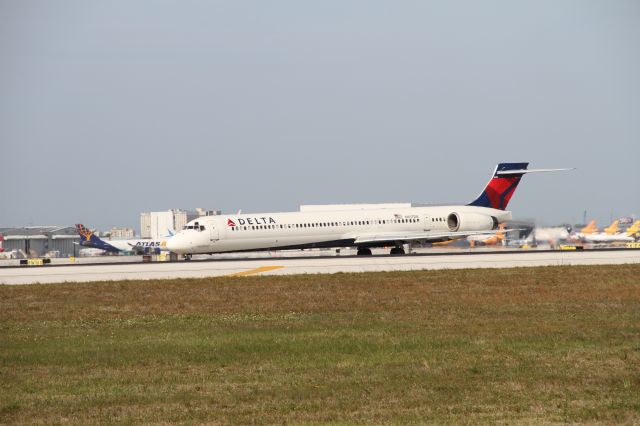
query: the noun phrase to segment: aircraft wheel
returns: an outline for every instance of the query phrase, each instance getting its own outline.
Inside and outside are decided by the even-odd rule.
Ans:
[[[405,253],[404,249],[401,247],[395,247],[391,249],[390,254],[393,255],[404,255]]]
[[[358,248],[357,255],[362,256],[369,256],[373,254],[369,248]]]
[[[190,254],[185,254],[184,256],[184,260],[189,261],[192,259],[192,255]]]

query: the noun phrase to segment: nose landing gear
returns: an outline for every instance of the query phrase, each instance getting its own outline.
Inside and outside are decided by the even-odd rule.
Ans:
[[[184,256],[184,260],[186,261],[190,261],[192,259],[192,255],[190,254],[185,254]]]

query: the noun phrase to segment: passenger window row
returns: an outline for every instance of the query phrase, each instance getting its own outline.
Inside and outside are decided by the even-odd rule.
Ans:
[[[305,228],[327,227],[348,226],[364,226],[374,224],[382,224],[382,225],[394,223],[417,223],[419,219],[415,218],[409,219],[392,219],[353,221],[331,222],[310,223],[294,224],[264,225],[253,225],[231,226],[232,231],[252,230],[273,229],[282,229]]]

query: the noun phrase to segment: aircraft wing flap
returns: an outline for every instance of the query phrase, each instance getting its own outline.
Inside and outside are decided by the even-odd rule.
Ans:
[[[380,243],[387,242],[436,241],[443,241],[467,237],[473,235],[491,235],[504,231],[498,230],[444,232],[430,232],[426,231],[422,232],[392,233],[387,233],[367,234],[355,236],[354,244]]]

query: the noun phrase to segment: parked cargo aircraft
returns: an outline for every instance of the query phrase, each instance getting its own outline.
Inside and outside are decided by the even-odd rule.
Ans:
[[[471,248],[482,246],[492,246],[502,244],[506,244],[505,236],[505,232],[514,231],[518,231],[521,229],[506,229],[506,223],[501,223],[497,229],[492,232],[494,233],[470,235],[465,238],[467,239],[455,239],[439,242],[431,243],[432,247],[465,247],[467,246]]]
[[[398,208],[370,208],[355,210],[224,215],[202,217],[189,222],[186,227],[167,241],[167,249],[190,258],[191,254],[283,249],[293,249],[323,247],[357,247],[359,255],[370,255],[372,247],[392,246],[391,254],[404,254],[403,244],[418,242],[440,242],[474,235],[495,233],[500,224],[511,219],[511,212],[505,210],[523,175],[529,173],[571,169],[555,169],[527,170],[528,163],[501,163],[496,168],[489,182],[478,198],[466,205]]]
[[[628,236],[637,237],[635,238],[640,238],[640,220],[637,220],[629,227],[625,231]]]
[[[604,244],[624,242],[634,242],[637,238],[638,229],[640,226],[640,221],[637,221],[624,232],[619,232],[619,226],[618,228],[619,221],[615,220],[609,227],[605,228],[603,232],[584,233],[582,232],[575,234],[583,243]]]
[[[596,221],[592,220],[584,227],[579,231],[579,233],[584,234],[590,234],[598,232],[598,229],[596,225]]]
[[[432,243],[432,246],[436,247],[453,246],[465,246],[465,244],[472,248],[480,246],[491,246],[501,244],[505,244],[505,232],[512,231],[512,229],[505,230],[506,223],[502,223],[493,233],[487,234],[479,234],[466,236],[466,239],[458,239]]]
[[[609,235],[613,235],[618,233],[619,231],[619,220],[615,220],[609,227],[607,227],[603,230],[605,234]]]
[[[596,221],[592,219],[592,221],[580,230],[577,234],[595,234],[600,233],[596,225]],[[611,235],[613,235],[619,232],[619,220],[615,220],[607,227],[605,227],[601,233]]]
[[[105,241],[96,236],[92,231],[80,224],[76,224],[76,230],[81,237],[80,246],[103,250],[106,252],[120,254],[157,254],[163,251],[167,251],[166,246],[166,240],[139,239],[117,240],[113,240]]]
[[[505,237],[505,231],[506,223],[499,224],[498,230],[494,234],[484,235],[471,235],[465,238],[468,243],[469,243],[470,247],[483,246],[490,246],[503,244]]]

